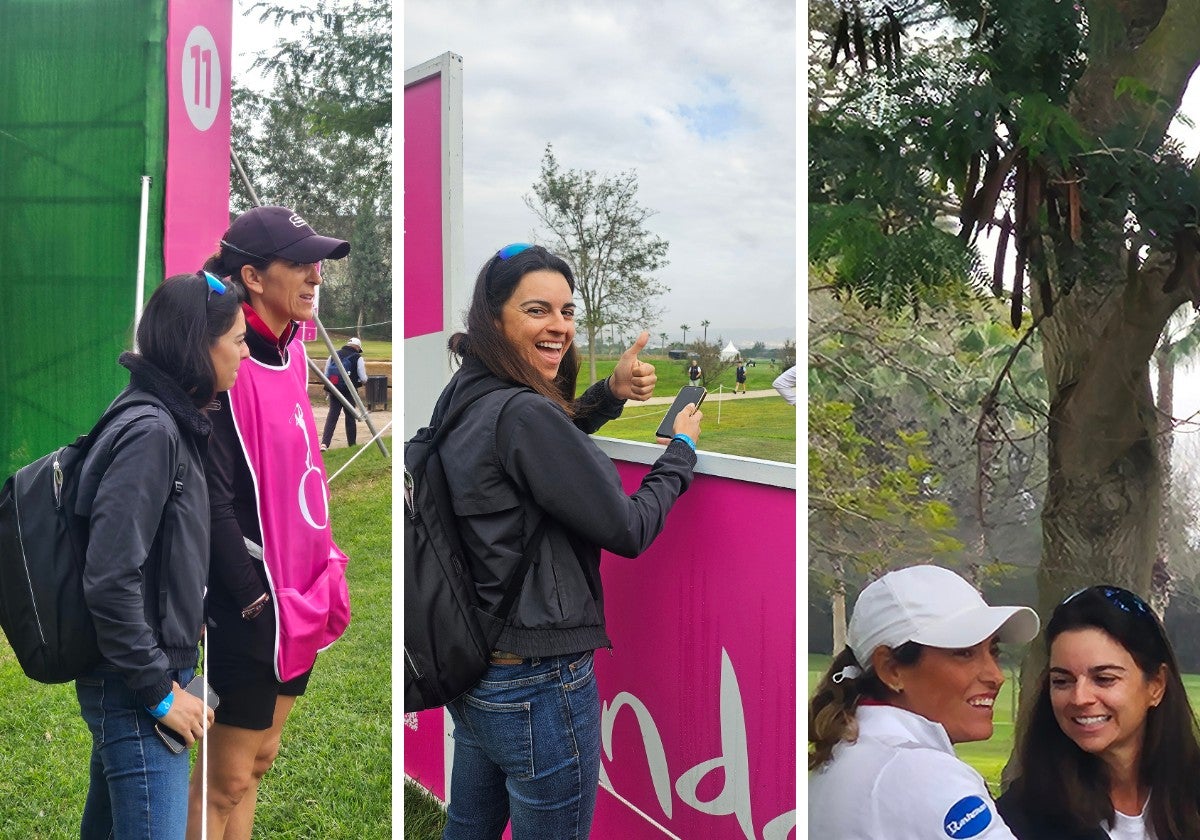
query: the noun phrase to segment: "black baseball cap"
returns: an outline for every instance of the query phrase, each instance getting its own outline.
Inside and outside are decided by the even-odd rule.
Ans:
[[[343,240],[319,235],[299,214],[289,208],[280,206],[262,206],[253,208],[242,214],[233,222],[221,240],[223,245],[242,255],[263,259],[280,258],[299,263],[315,263],[323,260],[344,258],[350,251],[350,244]]]

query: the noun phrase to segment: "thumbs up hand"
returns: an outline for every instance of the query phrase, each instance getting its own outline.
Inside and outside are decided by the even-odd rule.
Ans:
[[[649,331],[643,331],[633,345],[623,353],[608,380],[609,387],[614,396],[622,400],[632,399],[638,401],[645,401],[652,395],[657,379],[654,368],[651,364],[638,360],[637,355],[645,348],[650,336]]]

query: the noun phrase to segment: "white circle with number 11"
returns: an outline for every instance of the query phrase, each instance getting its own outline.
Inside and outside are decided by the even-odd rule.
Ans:
[[[185,43],[182,58],[182,95],[190,120],[197,130],[205,131],[214,123],[220,103],[221,91],[221,63],[215,42],[210,32],[203,26],[196,26],[190,32]]]

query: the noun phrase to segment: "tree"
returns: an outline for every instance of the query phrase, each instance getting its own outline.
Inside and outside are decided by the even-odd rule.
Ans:
[[[893,318],[851,300],[836,301],[826,292],[809,293],[808,387],[810,411],[809,459],[831,464],[841,458],[828,447],[844,445],[837,437],[813,435],[813,417],[840,405],[849,406],[855,434],[862,437],[859,469],[827,472],[816,486],[810,478],[809,553],[813,591],[830,598],[836,618],[843,610],[844,589],[893,568],[931,560],[957,567],[973,582],[997,581],[1023,569],[1022,577],[1032,580],[1042,541],[1036,513],[1045,483],[1045,407],[1037,398],[1041,361],[1035,345],[1012,357],[1020,335],[1007,324],[988,321],[1001,306],[988,300],[967,301],[956,307]],[[880,505],[882,477],[902,468],[896,447],[904,441],[921,444],[914,452],[916,489],[903,498],[889,496],[887,514],[869,514],[869,504]],[[1004,367],[1008,367],[995,401],[1006,407],[981,428],[977,409]],[[922,519],[914,507],[928,501],[942,504],[947,515],[935,520]],[[824,497],[849,494],[856,500],[853,514],[830,507]],[[921,523],[939,522],[932,532]],[[934,553],[934,543],[948,547]],[[809,275],[820,282],[819,270]]]
[[[686,336],[690,326],[686,324],[682,324],[680,328],[681,328],[683,335],[682,343],[685,350],[687,347]]]
[[[711,322],[707,320],[703,320],[699,323],[703,329],[702,341],[707,343],[707,329]]]
[[[524,201],[549,233],[555,250],[569,257],[575,271],[576,297],[583,310],[577,317],[587,336],[590,381],[596,381],[595,338],[606,324],[639,331],[657,320],[661,312],[654,301],[669,289],[656,280],[653,273],[666,265],[667,241],[652,233],[646,225],[653,212],[637,204],[638,178],[633,170],[603,177],[592,170],[562,170],[549,143],[542,158],[540,178]]]
[[[810,109],[811,208],[818,204],[811,255],[834,270],[833,286],[879,306],[935,305],[968,283],[986,283],[1009,299],[1012,324],[1040,334],[1049,419],[1047,488],[1041,515],[1045,543],[1038,573],[1038,608],[1044,618],[1068,591],[1104,579],[1149,594],[1164,488],[1148,364],[1169,316],[1189,300],[1200,304],[1200,179],[1165,133],[1200,58],[1200,41],[1189,35],[1200,21],[1200,3],[1153,0],[1092,0],[1079,4],[1014,0],[1002,4],[947,0],[919,4],[921,11],[942,20],[921,32],[935,47],[915,51],[910,40],[901,66],[877,67],[866,55]],[[997,260],[987,274],[971,244],[983,233],[998,235]],[[1040,673],[1042,649],[1034,645],[1022,678],[1027,687]],[[811,40],[824,54],[831,41]]]
[[[660,332],[659,335],[661,342],[661,351],[664,356],[667,354],[666,346],[668,334],[664,332]]]
[[[352,241],[350,257],[324,265],[321,318],[357,324],[377,323],[375,335],[390,337],[391,257],[391,74],[390,5],[380,0],[345,3],[311,0],[295,4],[259,3],[252,7],[268,18],[296,25],[297,33],[257,60],[273,83],[266,96],[233,86],[233,145],[261,202],[294,206],[320,231]],[[239,212],[251,206],[254,200],[234,169],[232,203]]]

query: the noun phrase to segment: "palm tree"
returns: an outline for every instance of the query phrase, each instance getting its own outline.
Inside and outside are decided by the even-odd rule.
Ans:
[[[661,351],[662,349],[662,355],[666,356],[666,344],[668,336],[664,331],[659,334],[662,344]]]
[[[686,339],[686,334],[690,327],[688,324],[681,325],[681,329],[683,332],[683,343],[685,350],[687,346]]]
[[[706,344],[707,342],[707,328],[710,324],[710,321],[706,320],[702,320],[700,323],[703,329],[704,329],[702,342]]]

